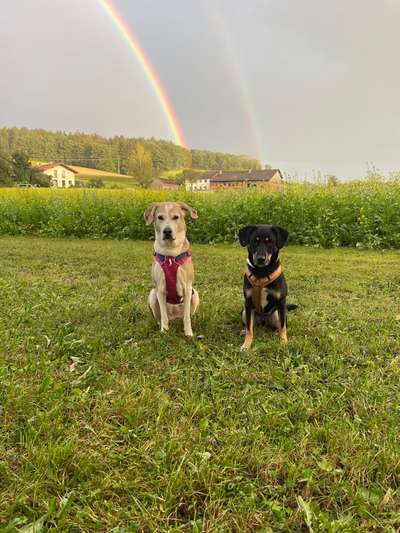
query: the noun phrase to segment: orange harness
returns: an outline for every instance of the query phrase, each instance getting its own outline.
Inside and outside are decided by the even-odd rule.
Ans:
[[[250,270],[248,266],[244,273],[252,287],[252,301],[255,309],[257,313],[262,313],[261,304],[261,295],[262,289],[273,283],[277,279],[282,275],[282,269],[280,263],[279,263],[275,271],[268,275],[262,278],[257,278]]]

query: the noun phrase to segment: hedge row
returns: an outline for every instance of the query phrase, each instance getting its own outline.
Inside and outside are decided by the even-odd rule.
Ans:
[[[267,223],[281,225],[289,230],[291,243],[323,247],[352,246],[367,248],[400,248],[400,183],[365,182],[326,187],[302,185],[289,185],[281,192],[265,192],[187,193],[175,191],[91,190],[0,189],[0,234],[29,234],[59,237],[64,236],[89,237],[93,238],[148,239],[152,236],[152,229],[144,225],[143,212],[151,202],[178,199],[191,204],[198,210],[199,218],[189,222],[190,241],[200,243],[235,242],[240,226],[255,223]]]

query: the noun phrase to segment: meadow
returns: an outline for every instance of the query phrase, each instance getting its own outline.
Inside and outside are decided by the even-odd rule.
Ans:
[[[237,245],[193,245],[197,286],[203,302],[194,323],[195,341],[183,338],[181,324],[173,324],[168,334],[160,334],[146,307],[152,251],[151,242],[3,236],[0,240],[0,531],[5,532],[73,531],[135,532],[315,531],[342,532],[398,531],[400,527],[399,453],[400,303],[399,252],[340,249],[325,250],[294,246],[283,249],[282,260],[290,291],[289,301],[300,305],[289,317],[289,346],[283,347],[274,336],[258,330],[250,353],[240,353],[241,282],[246,252]],[[40,199],[23,223],[26,232],[41,229],[36,217],[46,195],[39,195]],[[51,201],[51,215],[77,197],[56,194]],[[110,197],[107,193],[104,205],[96,195],[96,210],[105,205],[104,222],[109,215]],[[61,233],[53,220],[54,233]]]
[[[115,191],[105,190],[38,190],[0,189],[0,234],[26,234],[61,237],[69,236],[99,238],[138,239],[149,239],[153,229],[144,227],[143,212],[151,202],[175,199],[186,201],[198,209],[199,221],[188,221],[192,241],[198,243],[235,242],[239,228],[245,224],[262,222],[282,225],[290,230],[290,243],[312,246],[327,247],[348,246],[367,249],[400,247],[400,182],[369,181],[361,183],[352,183],[335,186],[287,185],[282,192],[255,192],[186,193],[182,191],[130,190]]]

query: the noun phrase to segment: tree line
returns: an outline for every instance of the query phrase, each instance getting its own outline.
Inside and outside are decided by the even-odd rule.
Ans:
[[[238,155],[195,149],[190,150],[177,145],[170,141],[119,136],[108,138],[95,134],[57,132],[53,132],[41,129],[13,128],[0,128],[0,156],[9,157],[16,153],[26,153],[31,160],[64,162],[73,165],[79,165],[133,176],[143,180],[149,179],[163,171],[175,169],[233,170],[261,168],[260,161],[244,155]]]

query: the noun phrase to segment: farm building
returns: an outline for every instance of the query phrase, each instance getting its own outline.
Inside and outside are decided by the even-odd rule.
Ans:
[[[63,163],[48,163],[46,164],[41,164],[35,167],[43,172],[43,173],[51,178],[53,187],[63,188],[67,188],[75,186],[75,176],[78,172],[72,168],[68,166]]]
[[[211,171],[205,172],[195,181],[186,181],[185,186],[186,190],[199,191],[219,190],[223,189],[232,188],[238,189],[243,188],[259,187],[264,188],[280,188],[283,184],[283,177],[279,169],[267,169],[263,170],[229,171]]]

